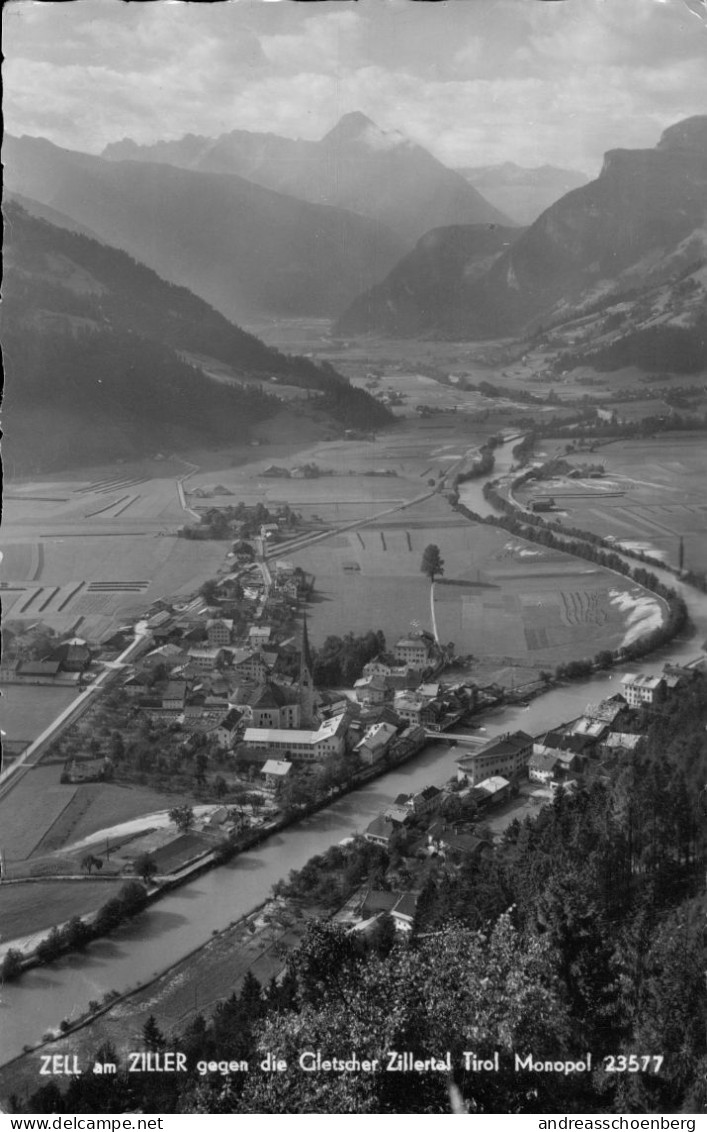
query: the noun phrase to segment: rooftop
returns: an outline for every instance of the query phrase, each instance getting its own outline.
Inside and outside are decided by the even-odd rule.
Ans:
[[[286,777],[292,768],[292,763],[282,760],[267,759],[262,768],[262,773],[266,775],[274,775],[282,778]]]

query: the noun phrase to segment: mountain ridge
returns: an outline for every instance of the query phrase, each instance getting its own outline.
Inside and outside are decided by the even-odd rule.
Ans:
[[[202,173],[158,163],[116,162],[58,147],[44,139],[6,136],[3,143],[6,189],[38,201],[96,232],[97,238],[132,255],[170,281],[184,284],[230,319],[238,321],[262,314],[295,316],[337,314],[361,291],[384,276],[405,250],[402,241],[380,223],[342,209],[300,201],[231,174]]]
[[[331,367],[280,353],[234,325],[185,288],[167,282],[123,252],[29,214],[16,202],[5,203],[6,227],[2,325],[7,384],[4,404],[5,452],[14,471],[34,471],[93,462],[96,457],[116,458],[201,443],[243,443],[255,423],[283,411],[279,392],[283,384],[312,390],[317,397],[301,411],[343,425],[374,427],[390,423],[390,414],[364,391],[355,389]],[[202,356],[223,362],[231,376],[220,382],[207,375],[195,359]]]
[[[472,338],[527,334],[572,317],[583,306],[642,285],[659,286],[678,276],[701,258],[699,233],[707,223],[707,117],[699,116],[671,126],[653,149],[608,151],[599,178],[561,197],[496,258],[482,277],[474,280],[468,288],[464,308],[457,310],[452,324],[443,314],[431,330]],[[340,325],[347,325],[353,311],[358,312],[357,323],[360,330],[377,330],[386,324],[387,313],[371,298],[389,286],[391,276],[361,297],[340,317]]]
[[[211,138],[193,135],[145,146],[130,141],[110,144],[102,153],[108,160],[160,160],[195,169],[234,173],[265,186],[311,202],[346,208],[385,224],[411,245],[432,228],[451,223],[498,223],[510,226],[510,220],[454,171],[439,162],[432,154],[397,131],[384,131],[358,110],[343,116],[319,141],[285,138],[275,134],[236,130]]]

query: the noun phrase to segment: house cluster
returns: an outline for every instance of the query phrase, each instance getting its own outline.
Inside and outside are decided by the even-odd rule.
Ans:
[[[478,690],[475,685],[459,684],[452,686],[433,681],[432,677],[443,666],[442,652],[429,634],[420,631],[396,642],[392,653],[379,654],[364,666],[362,677],[354,684],[354,692],[358,703],[366,705],[388,705],[399,719],[410,725],[437,732],[448,730],[462,719],[469,710],[477,706]]]
[[[476,689],[470,686],[447,687],[437,682],[422,682],[439,658],[432,638],[422,631],[400,639],[390,655],[380,655],[367,665],[353,693],[315,692],[306,625],[298,637],[288,636],[276,619],[246,621],[245,610],[259,608],[250,592],[248,568],[216,580],[214,602],[206,610],[177,613],[163,602],[148,620],[153,646],[139,660],[123,683],[123,690],[151,720],[179,724],[185,735],[185,747],[195,750],[209,739],[234,756],[234,766],[246,777],[275,792],[300,769],[334,762],[343,756],[352,757],[356,768],[363,770],[386,758],[392,763],[402,761],[425,745],[430,731],[439,732],[455,724],[475,703]],[[266,600],[284,591],[294,614],[303,576],[284,559],[272,565]],[[236,611],[223,616],[223,607]]]
[[[589,705],[578,719],[534,738],[527,774],[531,780],[552,788],[575,781],[591,766],[610,773],[616,759],[642,751],[645,741],[645,715],[640,709],[660,709],[660,705],[676,691],[689,685],[700,673],[696,666],[680,666],[665,664],[662,674],[654,675],[627,673],[621,679],[621,692],[594,705]]]
[[[200,504],[200,500],[233,494],[217,484],[214,488],[198,487],[190,492],[192,507],[199,519],[199,524],[180,528],[179,535],[191,539],[214,538],[226,539],[232,537],[242,540],[257,537],[279,538],[299,524],[298,518],[290,508],[285,505],[272,512],[261,503],[249,507],[241,502],[235,505],[210,505]]]
[[[430,814],[437,810],[444,797],[443,791],[431,785],[414,794],[401,794],[370,823],[364,833],[364,838],[372,843],[387,848],[395,834],[408,826],[417,815]]]
[[[49,684],[56,683],[81,682],[90,667],[94,653],[85,640],[75,637],[47,647],[36,656],[26,654],[21,644],[16,643],[17,647],[4,656],[0,668],[0,679],[7,683]],[[36,652],[30,641],[27,651],[31,654]]]
[[[247,727],[278,730],[300,728],[313,709],[303,694],[303,656],[308,653],[305,630],[300,642],[280,627],[260,622],[249,626],[242,620],[220,615],[212,605],[204,613],[179,617],[168,607],[155,616],[160,623],[151,625],[153,647],[138,660],[122,688],[151,719],[181,723],[188,735],[202,734],[215,739],[223,748],[232,749]],[[246,595],[241,602],[241,607],[250,600]]]
[[[308,479],[317,478],[323,475],[334,475],[333,469],[322,469],[315,463],[312,462],[300,465],[297,465],[290,469],[276,465],[270,465],[263,470],[262,475],[269,478],[279,478]]]

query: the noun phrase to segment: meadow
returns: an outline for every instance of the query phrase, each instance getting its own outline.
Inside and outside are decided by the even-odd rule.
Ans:
[[[429,582],[420,571],[421,556],[428,543],[439,545],[446,573],[435,585],[434,606],[437,629],[441,643],[455,642],[457,654],[509,659],[518,664],[552,668],[557,663],[618,647],[662,620],[662,604],[633,583],[594,564],[520,540],[487,525],[467,522],[447,509],[445,518],[430,512],[443,503],[437,498],[419,511],[416,507],[290,554],[293,560],[315,576],[315,592],[308,616],[313,644],[320,644],[327,635],[380,627],[391,645],[414,624],[432,631]]]
[[[29,622],[43,621],[58,633],[77,632],[93,641],[108,635],[129,616],[137,616],[155,599],[191,593],[216,572],[224,560],[225,545],[217,543],[195,543],[175,537],[177,528],[190,518],[181,508],[174,478],[145,479],[139,467],[113,470],[112,477],[98,469],[89,480],[57,481],[13,485],[6,503],[0,549],[2,553],[2,580],[10,588],[3,594],[4,618]],[[182,463],[180,473],[188,471]]]
[[[30,742],[36,738],[77,695],[76,689],[70,687],[28,686],[17,684],[2,685],[2,697],[0,701],[0,715],[2,729],[8,739]]]
[[[31,882],[0,886],[0,920],[3,926],[3,942],[49,929],[71,919],[97,910],[100,906],[116,894],[125,878],[115,878],[113,882],[102,880]]]
[[[707,472],[707,447],[704,434],[676,433],[642,440],[623,440],[601,445],[593,455],[571,455],[566,458],[575,464],[588,460],[605,465],[606,477],[596,480],[577,480],[561,478],[529,485],[515,493],[520,502],[527,502],[539,496],[553,495],[560,511],[555,513],[561,521],[589,530],[660,558],[673,565],[679,565],[680,543],[683,539],[685,568],[704,570],[707,563],[707,543],[705,487]]]

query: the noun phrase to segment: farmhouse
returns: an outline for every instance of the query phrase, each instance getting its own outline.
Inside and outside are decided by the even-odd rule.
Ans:
[[[262,656],[257,652],[251,649],[239,649],[234,652],[233,661],[234,671],[239,679],[259,683],[266,679],[268,672],[267,666]]]
[[[360,703],[375,704],[381,704],[386,698],[386,682],[383,676],[377,675],[366,675],[357,680],[354,685],[354,691],[357,699]]]
[[[382,816],[378,816],[368,826],[363,835],[365,839],[373,843],[386,847],[394,834],[399,827],[394,824],[389,818]]]
[[[393,824],[401,827],[407,825],[410,821],[414,813],[413,808],[406,806],[410,796],[403,795],[399,795],[394,804],[388,807],[383,811],[382,816],[393,822]]]
[[[140,664],[141,668],[149,671],[154,669],[163,665],[168,669],[181,662],[185,657],[184,651],[175,644],[169,643],[157,648],[148,653],[141,659]]]
[[[193,648],[189,650],[188,655],[189,663],[199,669],[210,670],[225,661],[226,654],[223,648],[219,647]]]
[[[421,814],[431,812],[441,802],[442,796],[442,791],[437,787],[430,785],[409,797],[405,803],[405,807],[417,814]]]
[[[512,734],[507,733],[480,750],[472,752],[457,760],[457,776],[460,781],[466,781],[474,787],[492,775],[502,774],[512,780],[521,777],[525,772],[533,750],[533,740],[531,736],[520,730]]]
[[[591,736],[571,733],[563,728],[553,732],[549,732],[535,740],[533,744],[533,754],[547,754],[555,757],[557,761],[555,770],[556,776],[582,769],[587,758],[596,753],[598,746],[598,740]]]
[[[630,715],[630,710],[624,697],[617,695],[606,699],[595,705],[588,705],[584,713],[584,717],[601,721],[606,723],[613,727],[619,727],[626,722]]]
[[[421,698],[412,693],[403,691],[395,694],[393,706],[395,713],[403,720],[409,724],[415,726],[420,726],[423,706],[423,702]]]
[[[88,668],[91,662],[91,651],[85,641],[77,638],[64,643],[52,652],[52,658],[60,662],[61,670],[65,672],[83,672]]]
[[[211,647],[224,647],[230,645],[232,639],[233,627],[233,621],[219,618],[207,619],[206,627],[208,642]]]
[[[363,738],[354,749],[364,764],[371,765],[382,757],[396,733],[397,729],[393,724],[381,722],[375,724],[367,730]]]
[[[149,676],[142,673],[136,673],[128,677],[122,686],[123,690],[131,697],[141,696],[146,693],[148,686]]]
[[[449,852],[463,853],[467,857],[471,856],[477,859],[491,851],[491,843],[486,837],[482,837],[458,824],[450,825],[443,818],[437,818],[428,826],[427,840],[427,852],[434,855],[441,854],[445,856]]]
[[[506,800],[510,797],[511,787],[511,783],[505,778],[501,776],[493,776],[484,780],[477,785],[475,789],[475,794],[484,795],[484,800],[491,804],[498,804]]]
[[[268,759],[262,767],[262,776],[264,777],[266,789],[273,790],[279,789],[281,785],[287,781],[292,769],[292,763],[282,760]]]
[[[644,744],[644,735],[627,733],[617,731],[608,735],[604,741],[602,749],[607,754],[626,754],[638,752]]]
[[[385,676],[393,674],[406,674],[408,670],[407,665],[397,666],[394,660],[389,654],[379,654],[363,666],[363,676],[380,675]]]
[[[555,501],[553,497],[540,497],[530,502],[529,509],[533,512],[545,512],[552,511],[555,506]]]
[[[418,894],[413,892],[391,892],[380,890],[369,889],[359,910],[359,914],[362,918],[361,928],[367,926],[382,915],[387,914],[391,916],[398,931],[411,932],[418,900]]]
[[[243,719],[243,713],[237,708],[231,708],[225,716],[214,729],[213,735],[223,749],[231,749],[234,745],[236,738],[240,730]]]
[[[272,633],[272,628],[267,625],[254,625],[249,628],[248,635],[249,646],[256,648],[268,645],[271,639]]]
[[[699,670],[694,667],[688,667],[673,665],[668,663],[663,666],[663,678],[666,690],[670,692],[683,689],[695,680],[699,675]]]
[[[556,755],[547,753],[533,753],[528,764],[528,773],[531,781],[535,781],[547,786],[554,777],[555,772],[558,762]]]
[[[390,753],[392,757],[398,757],[402,758],[418,751],[426,744],[427,738],[424,729],[418,726],[408,726],[392,743],[390,749]]]
[[[402,664],[407,664],[414,668],[423,669],[428,666],[430,657],[430,644],[426,636],[421,636],[402,638],[395,643],[394,650],[395,659]]]
[[[18,678],[38,680],[52,680],[58,676],[61,666],[59,660],[53,660],[33,661],[21,661],[16,665],[15,674]]]

